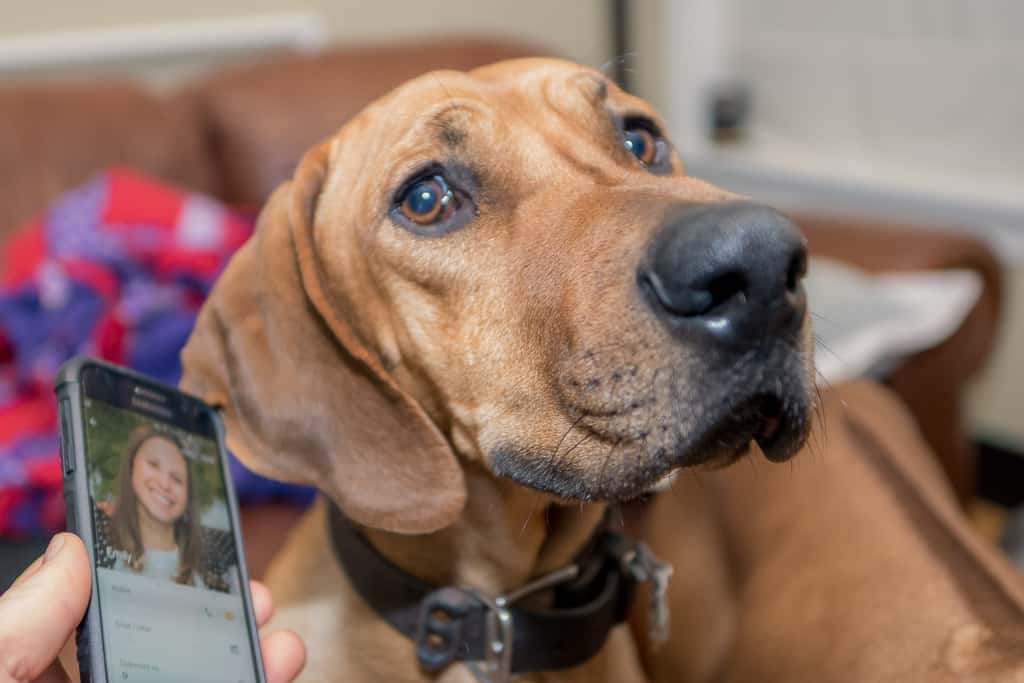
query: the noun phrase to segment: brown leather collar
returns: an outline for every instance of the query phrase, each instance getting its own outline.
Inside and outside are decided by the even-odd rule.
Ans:
[[[336,555],[356,591],[387,622],[415,643],[419,666],[435,672],[458,660],[467,664],[482,681],[505,681],[511,674],[565,669],[581,664],[598,652],[612,627],[624,621],[637,582],[654,580],[654,593],[663,595],[670,569],[658,562],[646,547],[602,525],[573,563],[503,596],[490,597],[468,586],[432,586],[400,569],[382,556],[334,505],[329,506],[329,532]],[[551,608],[540,610],[517,607],[517,600],[544,590],[552,591]]]

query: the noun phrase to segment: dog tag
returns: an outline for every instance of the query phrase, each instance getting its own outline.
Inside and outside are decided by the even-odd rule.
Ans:
[[[635,555],[630,563],[631,570],[637,582],[650,582],[650,596],[648,608],[648,636],[653,644],[660,645],[668,640],[670,629],[670,612],[667,593],[669,581],[673,573],[672,566],[658,559],[646,544],[639,542],[635,548]]]

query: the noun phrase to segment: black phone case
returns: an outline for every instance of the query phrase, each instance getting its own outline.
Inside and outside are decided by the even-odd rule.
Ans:
[[[82,413],[82,372],[89,366],[101,367],[145,384],[159,387],[165,391],[181,394],[177,389],[125,368],[83,356],[78,356],[69,360],[59,369],[55,380],[60,426],[60,452],[63,474],[63,492],[66,508],[67,529],[81,538],[86,546],[92,568],[92,590],[87,611],[76,632],[77,657],[82,683],[110,683],[104,655],[100,608],[97,596],[97,579],[94,537],[86,464],[84,423]],[[239,522],[237,501],[225,454],[223,423],[217,410],[207,406],[215,426],[233,536],[239,562],[240,586],[258,683],[266,682],[249,585],[249,580]]]

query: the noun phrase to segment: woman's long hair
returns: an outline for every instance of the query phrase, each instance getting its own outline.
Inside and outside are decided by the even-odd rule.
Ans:
[[[187,475],[187,493],[185,510],[181,517],[174,522],[174,537],[179,553],[179,573],[174,579],[177,583],[191,585],[199,562],[200,542],[200,528],[197,511],[197,496],[192,464],[186,455],[183,444],[173,433],[157,430],[151,425],[142,425],[133,431],[128,449],[121,461],[119,473],[119,490],[114,512],[111,516],[112,540],[117,549],[127,553],[127,564],[133,571],[142,572],[145,566],[145,549],[142,543],[138,517],[138,500],[132,484],[132,474],[135,459],[142,446],[151,439],[163,439],[174,444],[185,460]]]

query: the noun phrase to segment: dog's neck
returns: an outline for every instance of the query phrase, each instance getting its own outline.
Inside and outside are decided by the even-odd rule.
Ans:
[[[523,585],[531,579],[569,564],[591,537],[602,520],[606,505],[599,503],[561,505],[551,496],[528,489],[509,480],[496,477],[479,466],[467,465],[465,471],[468,496],[462,516],[453,525],[432,534],[411,536],[366,529],[367,538],[388,559],[403,570],[434,585],[470,585],[493,596]]]

